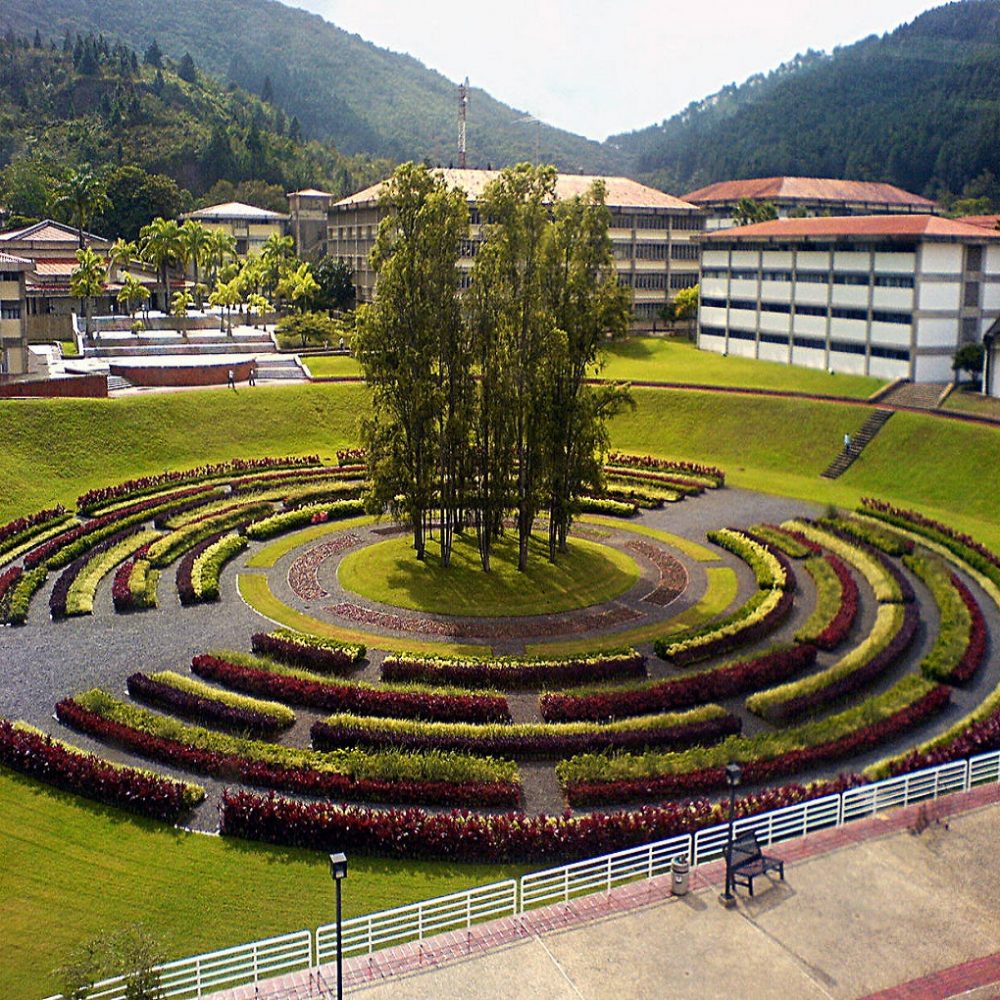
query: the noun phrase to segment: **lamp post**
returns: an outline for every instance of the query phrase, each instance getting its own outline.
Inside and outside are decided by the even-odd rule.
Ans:
[[[336,886],[336,934],[337,956],[337,1000],[342,1000],[343,996],[342,977],[343,957],[342,952],[342,893],[341,884],[347,875],[347,859],[344,853],[336,853],[329,856],[331,874]]]
[[[719,901],[728,908],[735,904],[735,897],[732,891],[733,886],[732,877],[732,849],[734,837],[734,818],[736,789],[740,782],[742,774],[742,769],[737,763],[731,762],[725,766],[725,774],[730,793],[727,843],[725,859],[726,863],[725,872],[725,890]]]

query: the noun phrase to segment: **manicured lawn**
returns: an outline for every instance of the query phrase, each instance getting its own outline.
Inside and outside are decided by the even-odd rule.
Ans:
[[[944,408],[1000,420],[1000,398],[983,396],[978,390],[959,388],[950,394],[944,404]]]
[[[303,359],[308,369],[314,377],[333,377],[356,376],[362,375],[361,366],[353,356],[335,355],[308,357]]]
[[[771,362],[728,356],[701,350],[687,340],[651,337],[633,337],[609,347],[607,354],[607,365],[598,373],[607,379],[640,380],[793,391],[814,394],[866,398],[886,383],[882,380],[860,376],[836,374]]]
[[[334,921],[333,893],[326,855],[303,850],[281,849],[182,832],[56,792],[0,768],[0,927],[0,995],[6,1000],[37,1000],[57,989],[50,972],[76,944],[98,933],[141,921],[161,940],[172,959]],[[345,917],[367,913],[517,875],[527,869],[440,863],[392,862],[352,856],[344,894]]]
[[[338,576],[343,587],[374,601],[405,608],[461,616],[517,616],[558,612],[604,602],[620,595],[636,582],[640,571],[633,560],[620,551],[579,538],[570,540],[567,554],[559,556],[555,564],[548,562],[547,543],[536,535],[529,542],[529,563],[524,573],[517,572],[517,538],[510,532],[496,544],[491,560],[491,573],[483,572],[474,535],[455,536],[451,566],[442,569],[438,545],[429,543],[425,561],[416,560],[409,535],[399,536],[347,555],[340,564]]]

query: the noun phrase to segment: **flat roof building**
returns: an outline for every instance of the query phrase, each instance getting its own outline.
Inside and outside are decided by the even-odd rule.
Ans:
[[[742,199],[773,204],[780,218],[822,215],[932,214],[937,203],[887,183],[825,178],[791,177],[770,177],[718,182],[683,195],[685,200],[699,206],[708,213],[706,230],[725,229],[735,225],[734,212]]]
[[[264,209],[238,202],[227,202],[192,211],[180,216],[181,220],[193,219],[199,221],[209,229],[222,231],[235,238],[237,255],[245,256],[260,249],[271,236],[284,236],[288,227],[289,215]]]
[[[0,375],[22,375],[28,372],[28,352],[26,278],[33,265],[30,260],[0,252]]]
[[[605,182],[606,203],[611,213],[610,235],[620,283],[632,290],[634,323],[639,327],[652,327],[676,291],[697,284],[699,250],[696,238],[704,228],[703,214],[691,203],[623,177],[598,177],[587,175],[559,174],[555,194],[561,200],[585,193],[596,179]],[[348,263],[353,269],[358,302],[371,301],[376,277],[369,264],[369,256],[382,214],[378,202],[382,187],[381,182],[331,205],[328,218],[327,253]],[[459,264],[460,271],[469,271],[481,241],[481,224],[477,204],[487,184],[500,175],[498,170],[440,169],[448,185],[466,192],[470,213],[471,231]]]
[[[784,219],[704,234],[703,240],[698,343],[702,349],[835,371],[925,382],[950,382],[952,356],[961,343],[979,342],[1000,314],[1000,232],[930,215],[879,215]]]

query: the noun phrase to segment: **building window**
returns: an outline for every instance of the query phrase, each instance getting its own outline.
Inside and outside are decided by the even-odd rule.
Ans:
[[[826,345],[824,339],[820,338],[795,335],[793,337],[793,344],[795,347],[804,348],[825,350]]]
[[[904,361],[908,362],[910,359],[910,353],[908,349],[905,349],[872,345],[870,351],[872,357]]]
[[[731,309],[735,309],[753,311],[757,311],[757,303],[751,300],[731,300],[729,304]]]
[[[613,212],[611,219],[611,228],[624,229],[632,229],[632,219],[631,215],[621,213]]]
[[[833,284],[860,286],[865,286],[869,284],[869,275],[866,273],[860,273],[856,272],[842,273],[833,273]]]
[[[635,247],[635,258],[642,260],[666,260],[668,255],[668,245],[665,243],[637,243]]]
[[[680,231],[702,231],[704,228],[704,218],[700,216],[690,215],[671,216],[671,225],[673,229]]]
[[[0,319],[7,320],[16,319],[20,319],[21,315],[21,303],[18,301],[0,301]]]
[[[670,276],[670,289],[676,290],[693,287],[698,284],[698,276],[694,274],[674,274]]]
[[[654,230],[664,230],[668,228],[668,217],[664,215],[646,215],[640,214],[635,217],[635,225],[637,229]]]
[[[835,307],[831,309],[831,315],[836,318],[854,320],[867,321],[868,317],[867,310],[852,308]]]
[[[699,248],[697,244],[684,243],[680,244],[671,244],[670,253],[671,260],[697,260],[699,256]]]
[[[792,273],[789,271],[764,271],[762,275],[762,281],[785,282],[792,282]]]
[[[866,345],[863,343],[847,341],[839,341],[831,340],[830,347],[832,351],[849,354],[862,355],[866,354]]]
[[[702,278],[719,278],[724,279],[729,276],[729,272],[727,269],[719,268],[703,268],[702,273]]]
[[[798,282],[811,283],[821,283],[826,284],[829,280],[829,273],[825,271],[820,272],[814,271],[798,271],[796,274],[796,279]]]
[[[763,343],[776,344],[784,346],[788,345],[789,340],[787,335],[783,335],[763,332],[760,335],[760,341]]]
[[[480,225],[480,214],[478,208],[474,207],[470,207],[469,212],[469,220],[471,225]]]
[[[791,305],[788,303],[766,302],[762,302],[760,307],[762,311],[776,313],[789,314],[791,310]]]
[[[731,274],[732,280],[745,280],[756,281],[758,276],[756,271],[750,270],[732,270]]]
[[[914,280],[912,276],[906,275],[876,275],[874,281],[876,286],[882,287],[899,288],[908,288],[912,289],[914,286]]]
[[[634,317],[638,319],[654,319],[659,318],[664,307],[664,303],[651,302],[635,303],[633,310]]]
[[[808,315],[813,316],[826,317],[828,309],[824,306],[817,306],[796,304],[795,309],[796,315]]]
[[[661,273],[645,273],[639,272],[634,275],[633,282],[633,287],[639,289],[648,289],[657,290],[666,288],[666,275]]]
[[[700,331],[701,335],[708,336],[725,337],[726,333],[725,329],[713,326],[701,326]]]
[[[982,266],[983,248],[980,246],[969,246],[966,250],[966,271],[982,271]]]
[[[965,284],[963,300],[963,305],[967,307],[978,307],[979,303],[979,282],[970,281]]]
[[[631,243],[615,242],[612,245],[614,258],[617,260],[631,260],[633,256]]]
[[[19,272],[14,272],[0,271],[0,281],[11,282],[19,282]]]
[[[708,298],[703,298],[701,301],[702,306],[718,308],[726,308],[727,304],[726,299]]]
[[[730,339],[753,341],[757,340],[755,331],[736,329],[730,329],[729,334]]]
[[[477,256],[481,241],[472,239],[473,240],[462,240],[460,247],[460,256],[464,258],[472,258]]]
[[[874,322],[892,323],[903,325],[909,325],[911,322],[911,314],[908,313],[876,310],[872,314],[872,318]]]
[[[975,342],[977,338],[978,323],[977,319],[973,317],[966,317],[962,319],[961,330],[962,343]]]

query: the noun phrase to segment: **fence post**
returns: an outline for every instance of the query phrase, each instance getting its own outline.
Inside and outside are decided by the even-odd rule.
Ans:
[[[471,927],[471,893],[466,893],[466,927],[469,928]]]
[[[610,894],[612,883],[612,860],[609,855],[606,865],[607,869],[606,884],[606,894]]]
[[[253,980],[255,983],[259,981],[259,967],[258,960],[259,950],[257,942],[254,942],[252,950],[253,966]]]
[[[569,893],[569,884],[570,880],[569,871],[568,867],[564,869],[564,901],[568,903]]]
[[[201,959],[199,955],[195,961],[196,984],[197,994],[199,998],[203,996],[202,989],[201,966]]]

